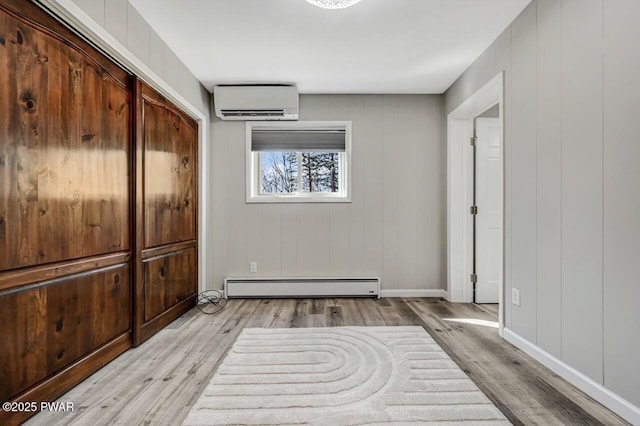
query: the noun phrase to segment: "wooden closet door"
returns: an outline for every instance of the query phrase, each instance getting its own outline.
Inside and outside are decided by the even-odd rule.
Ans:
[[[132,238],[130,215],[132,208],[132,77],[92,47],[30,2],[23,0],[3,0],[0,4],[0,371],[0,400],[51,401],[100,367],[131,346],[132,316],[131,256]],[[9,413],[0,411],[0,424],[12,424],[22,420],[31,413]]]
[[[197,147],[198,130],[196,122],[151,88],[138,80],[137,86],[137,161],[136,182],[137,200],[135,321],[134,342],[139,344],[194,305],[197,283]]]

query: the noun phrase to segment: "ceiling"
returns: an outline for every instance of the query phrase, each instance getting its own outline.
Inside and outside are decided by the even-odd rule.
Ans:
[[[350,8],[338,10],[321,9],[301,0],[129,0],[166,43],[209,90],[220,83],[294,83],[301,93],[443,93],[521,12],[531,0],[363,0]]]

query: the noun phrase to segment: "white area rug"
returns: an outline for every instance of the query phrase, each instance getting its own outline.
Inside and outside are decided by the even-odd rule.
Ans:
[[[184,425],[260,424],[360,425],[385,424],[431,424],[504,425],[509,423],[504,416],[421,327],[346,327],[271,329],[244,329],[216,373],[188,415]]]

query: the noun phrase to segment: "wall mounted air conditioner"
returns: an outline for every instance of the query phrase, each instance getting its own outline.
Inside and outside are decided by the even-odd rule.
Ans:
[[[298,120],[298,92],[296,86],[276,85],[221,85],[214,87],[214,102],[216,115],[224,120]]]

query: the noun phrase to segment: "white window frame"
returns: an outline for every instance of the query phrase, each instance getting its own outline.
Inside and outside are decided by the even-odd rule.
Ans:
[[[351,121],[268,121],[264,122],[256,121],[247,121],[246,126],[246,203],[330,203],[351,202]],[[290,129],[300,129],[311,128],[316,129],[325,127],[329,128],[344,127],[345,131],[345,151],[340,153],[339,191],[335,193],[326,192],[322,193],[299,192],[293,193],[261,193],[261,176],[260,151],[252,152],[252,131],[253,127],[268,127]],[[298,152],[298,165],[302,164],[300,156]],[[299,171],[298,176],[299,183],[302,176]]]

